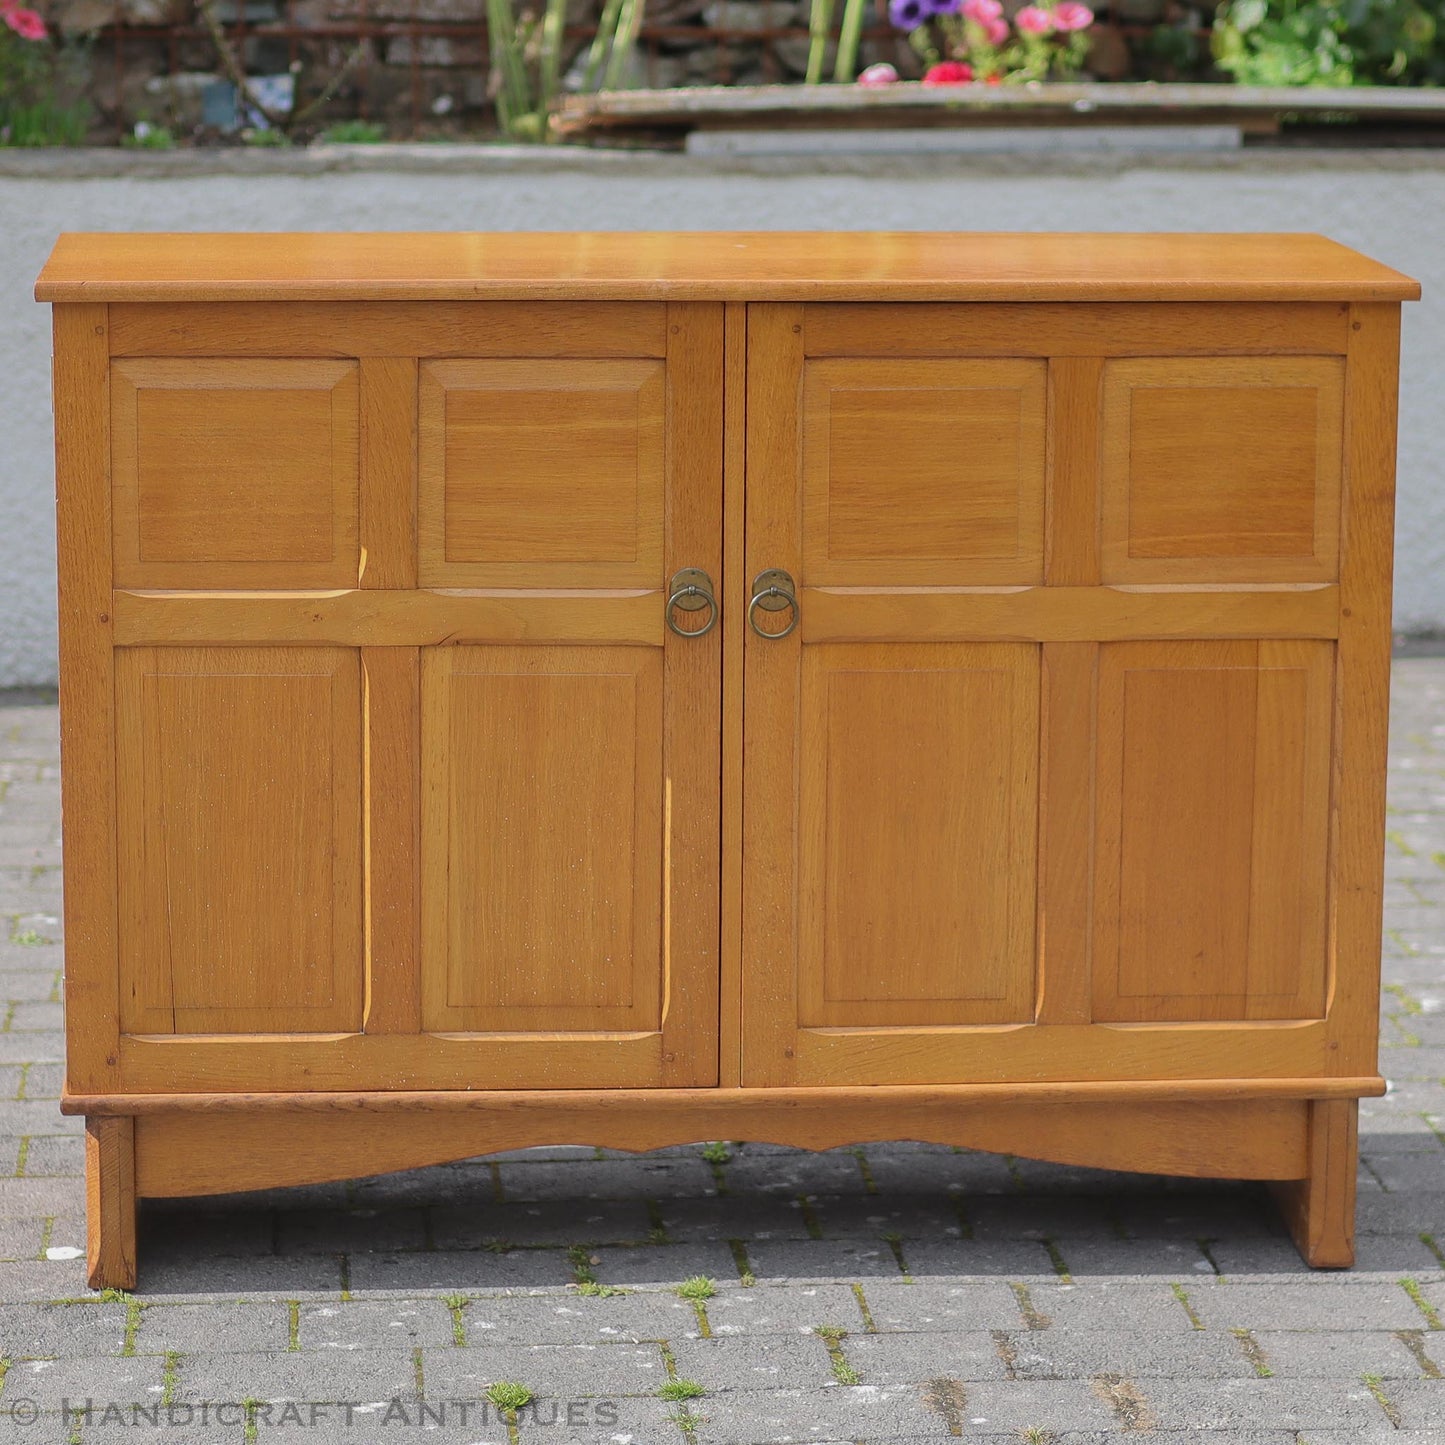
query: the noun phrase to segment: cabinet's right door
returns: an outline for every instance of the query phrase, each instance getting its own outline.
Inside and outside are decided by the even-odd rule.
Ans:
[[[798,613],[775,592],[753,609],[744,654],[743,978],[741,1079],[754,1085],[1293,1076],[1329,1073],[1330,832],[1335,700],[1345,315],[1341,307],[1245,308],[1193,333],[1173,307],[766,306],[749,308],[746,578],[788,573]],[[1168,354],[1211,345],[1231,325],[1236,356]]]

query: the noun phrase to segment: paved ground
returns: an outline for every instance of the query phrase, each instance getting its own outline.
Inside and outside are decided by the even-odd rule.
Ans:
[[[1141,1440],[1250,1445],[1445,1442],[1445,659],[1413,658],[1397,665],[1382,1065],[1393,1087],[1361,1120],[1360,1265],[1344,1276],[1304,1271],[1259,1189],[1111,1175],[908,1144],[809,1155],[756,1145],[668,1150],[634,1159],[585,1149],[539,1151],[342,1185],[145,1208],[142,1223],[142,1289],[131,1299],[86,1291],[79,1121],[61,1118],[60,889],[55,710],[11,697],[0,721],[0,1440],[234,1442],[419,1441],[735,1445],[757,1442],[909,1442],[944,1438],[1080,1445]],[[526,1385],[537,1399],[511,1417],[478,1399],[500,1382]],[[93,1403],[88,1418],[61,1419],[64,1401]]]

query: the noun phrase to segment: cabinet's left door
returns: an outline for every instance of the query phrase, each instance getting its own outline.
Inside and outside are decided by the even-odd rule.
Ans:
[[[719,636],[682,636],[667,627],[669,579],[683,567],[718,575],[721,550],[721,306],[470,303],[385,307],[318,305],[78,308],[58,322],[59,498],[72,1092],[697,1086],[717,1079]],[[676,609],[673,619],[689,631],[707,614]]]

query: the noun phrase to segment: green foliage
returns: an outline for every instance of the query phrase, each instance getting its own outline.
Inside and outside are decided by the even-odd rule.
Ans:
[[[707,1276],[692,1276],[676,1287],[676,1292],[680,1297],[694,1301],[702,1301],[712,1298],[716,1293],[715,1283]]]
[[[697,1382],[685,1379],[673,1379],[664,1383],[657,1392],[659,1398],[668,1402],[679,1402],[699,1398],[705,1395],[705,1388]]]
[[[1229,0],[1216,14],[1212,43],[1215,63],[1238,83],[1265,86],[1341,86],[1383,84],[1445,84],[1445,48],[1441,34],[1445,0],[1265,0]]]
[[[25,41],[0,24],[0,145],[25,147],[84,144],[92,112],[82,93],[77,51],[45,40]]]
[[[167,127],[154,125],[143,121],[137,122],[132,133],[122,138],[122,145],[129,148],[170,150],[175,148],[176,142],[173,132]]]
[[[245,128],[241,133],[241,139],[245,145],[257,148],[285,148],[293,145],[290,136],[279,128]]]
[[[377,144],[386,142],[387,134],[385,126],[375,122],[356,119],[336,123],[321,131],[317,138],[319,142],[329,144]]]
[[[526,1386],[518,1382],[500,1381],[487,1386],[486,1396],[498,1409],[506,1411],[516,1411],[524,1408],[534,1399],[533,1392]]]

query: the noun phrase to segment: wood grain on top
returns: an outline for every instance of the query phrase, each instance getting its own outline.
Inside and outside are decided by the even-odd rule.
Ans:
[[[187,234],[62,234],[35,288],[40,301],[404,300],[529,299],[1096,301],[1316,300],[1397,301],[1419,298],[1418,282],[1323,237],[1306,234],[1048,234],[877,232],[395,233]]]

